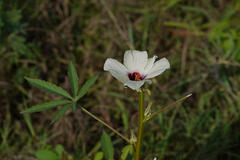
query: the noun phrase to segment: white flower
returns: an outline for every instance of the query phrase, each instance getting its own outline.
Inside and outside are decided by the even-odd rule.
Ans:
[[[124,57],[123,64],[122,64],[116,60],[111,58],[109,58],[105,61],[104,68],[105,71],[109,71],[112,75],[114,77],[120,81],[126,86],[134,90],[139,90],[142,85],[147,81],[151,81],[147,79],[149,79],[155,77],[159,75],[167,69],[171,68],[170,67],[169,61],[165,58],[163,58],[155,62],[157,56],[151,57],[153,58],[148,58],[148,55],[146,51],[129,50],[125,52]]]

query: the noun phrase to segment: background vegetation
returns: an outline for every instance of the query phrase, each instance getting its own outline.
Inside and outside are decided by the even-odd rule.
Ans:
[[[115,152],[115,159],[119,158],[121,148],[126,144],[94,120],[79,111],[74,112],[70,111],[53,125],[49,123],[57,110],[48,111],[24,116],[19,112],[33,105],[60,98],[54,95],[47,94],[31,86],[24,80],[24,76],[43,79],[59,85],[66,89],[70,90],[70,86],[67,76],[67,69],[69,61],[73,61],[77,70],[81,84],[94,75],[100,74],[98,81],[89,91],[81,102],[86,108],[123,133],[130,134],[130,129],[135,128],[137,113],[137,95],[129,89],[124,88],[122,84],[103,71],[103,65],[106,58],[113,57],[122,60],[124,51],[129,49],[147,50],[151,56],[156,55],[169,59],[172,68],[152,81],[153,85],[147,86],[153,94],[145,99],[153,103],[153,111],[158,109],[189,93],[194,94],[178,107],[159,116],[149,123],[145,128],[143,150],[143,160],[149,160],[156,156],[160,159],[228,160],[235,159],[240,159],[240,130],[239,126],[240,92],[240,1],[236,0],[152,0],[144,1],[134,0],[130,1],[124,0],[115,1],[111,0],[37,0],[33,1],[23,0],[0,0],[0,7],[0,136],[0,160],[36,160],[36,151],[43,149],[53,150],[59,153],[64,152],[62,159],[80,159],[87,160],[92,159],[100,149],[100,136],[104,129],[112,136]]]

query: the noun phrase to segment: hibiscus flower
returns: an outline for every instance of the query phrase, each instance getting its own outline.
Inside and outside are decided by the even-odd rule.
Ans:
[[[134,90],[139,90],[144,83],[147,82],[152,82],[148,79],[155,77],[159,75],[167,69],[171,68],[170,67],[169,61],[165,58],[163,58],[155,62],[157,58],[157,56],[153,56],[152,58],[148,58],[148,55],[146,51],[129,50],[125,52],[124,57],[123,64],[112,58],[109,58],[105,61],[104,68],[105,71],[109,71],[112,75],[114,77],[125,85]]]

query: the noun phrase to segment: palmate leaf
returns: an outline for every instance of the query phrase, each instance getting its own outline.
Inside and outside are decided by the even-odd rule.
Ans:
[[[103,133],[101,137],[101,147],[105,157],[107,160],[113,160],[114,154],[114,150],[110,136],[104,131],[103,132]]]
[[[59,118],[63,116],[66,111],[70,108],[72,104],[68,104],[66,105],[62,108],[61,108],[59,112],[58,110],[58,112],[52,120],[51,123],[52,124],[58,120]]]
[[[78,100],[85,95],[90,87],[94,84],[98,77],[98,75],[97,75],[93,77],[86,82],[85,83],[80,90],[75,100],[76,102]]]
[[[71,87],[74,97],[77,96],[78,91],[79,87],[78,82],[78,76],[75,68],[74,67],[73,63],[71,61],[68,68],[68,76],[70,81]]]
[[[23,113],[29,113],[38,112],[50,109],[51,108],[58,107],[56,106],[64,105],[70,103],[71,103],[71,101],[65,100],[54,100],[56,101],[52,101],[36,105],[22,112]]]
[[[56,85],[46,81],[37,79],[34,79],[26,77],[24,78],[32,85],[38,88],[48,92],[53,93],[57,95],[63,96],[67,98],[72,99],[72,96],[71,98],[70,94],[60,87],[56,86]]]

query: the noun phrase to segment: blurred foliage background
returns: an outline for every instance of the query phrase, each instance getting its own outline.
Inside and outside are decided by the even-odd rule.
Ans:
[[[83,106],[126,135],[130,136],[130,129],[136,128],[137,114],[137,94],[126,88],[108,73],[103,72],[103,65],[106,58],[111,57],[122,60],[124,51],[129,49],[146,50],[152,56],[166,57],[170,62],[172,68],[153,80],[153,84],[145,87],[151,89],[152,95],[146,97],[146,102],[153,102],[153,111],[158,109],[189,93],[194,93],[191,97],[174,109],[162,114],[153,120],[145,127],[142,159],[149,160],[156,156],[160,159],[228,160],[240,159],[240,116],[240,84],[240,1],[236,0],[152,0],[144,1],[134,0],[130,1],[124,0],[37,0],[33,1],[25,0],[0,0],[0,133],[0,160],[36,160],[35,152],[41,149],[60,150],[59,146],[64,148],[64,160],[76,159],[91,160],[100,149],[100,136],[104,129],[112,136],[115,152],[115,159],[119,159],[121,148],[126,144],[94,120],[79,111],[74,112],[70,111],[56,123],[51,126],[49,123],[57,110],[48,111],[24,116],[20,112],[33,105],[59,98],[53,95],[44,93],[38,89],[32,87],[24,80],[24,76],[43,79],[59,85],[66,89],[70,90],[70,86],[67,76],[67,69],[69,61],[73,61],[78,71],[81,84],[94,75],[101,74],[98,80],[81,102]]]

